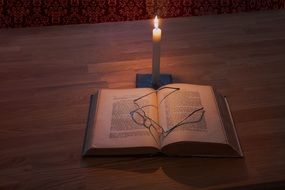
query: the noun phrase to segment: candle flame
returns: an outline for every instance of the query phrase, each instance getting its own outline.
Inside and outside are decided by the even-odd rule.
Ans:
[[[158,29],[159,23],[158,17],[156,16],[155,15],[154,24],[155,29]]]

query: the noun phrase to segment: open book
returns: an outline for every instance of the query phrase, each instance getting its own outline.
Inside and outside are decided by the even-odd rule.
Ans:
[[[94,155],[119,155],[150,154],[163,153],[167,155],[182,156],[208,156],[231,157],[242,157],[243,155],[228,104],[225,98],[217,93],[211,86],[207,86],[186,84],[170,84],[164,86],[157,90],[149,88],[121,89],[102,89],[96,94],[91,96],[91,102],[83,150],[83,156]]]

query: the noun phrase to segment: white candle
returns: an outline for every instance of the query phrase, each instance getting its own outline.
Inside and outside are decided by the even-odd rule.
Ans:
[[[161,29],[158,28],[159,24],[159,19],[158,21],[157,15],[154,20],[153,38],[153,51],[152,68],[152,83],[154,87],[159,87],[160,83],[160,49],[161,33]]]

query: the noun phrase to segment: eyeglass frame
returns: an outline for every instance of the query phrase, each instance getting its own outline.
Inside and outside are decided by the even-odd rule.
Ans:
[[[153,127],[157,132],[157,128],[153,125],[153,123],[160,128],[162,136],[165,137],[173,131],[173,130],[182,125],[193,123],[197,123],[201,121],[203,117],[205,112],[204,107],[201,107],[193,111],[187,116],[182,120],[168,130],[166,130],[156,122],[148,116],[146,114],[144,110],[142,110],[146,107],[156,107],[154,108],[158,109],[158,107],[154,105],[149,105],[141,106],[136,102],[139,100],[152,94],[164,89],[174,89],[174,91],[173,91],[168,94],[161,100],[159,104],[161,104],[168,96],[177,91],[181,89],[180,88],[170,87],[163,87],[153,92],[151,92],[133,100],[134,103],[138,108],[130,112],[131,117],[134,122],[139,125],[143,125],[146,128],[148,128],[151,134],[156,141],[156,139],[149,128]],[[203,110],[201,115],[199,119],[195,121],[191,121],[183,123],[186,120],[197,112],[201,111],[202,110]],[[135,117],[134,119],[134,114],[136,113],[141,116],[144,122],[142,124],[136,121]],[[150,125],[148,126],[145,124],[147,120],[148,118],[150,122]],[[143,113],[143,115],[140,113],[137,111],[142,111]]]

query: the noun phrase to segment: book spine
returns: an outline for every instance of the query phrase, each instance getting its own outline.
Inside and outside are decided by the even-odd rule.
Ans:
[[[88,115],[87,122],[87,124],[85,132],[84,140],[82,150],[82,156],[86,156],[89,148],[88,148],[91,142],[91,137],[89,135],[91,134],[92,128],[94,124],[94,118],[97,104],[98,94],[99,93],[97,93],[90,96],[90,103]]]

